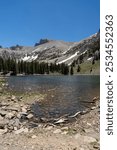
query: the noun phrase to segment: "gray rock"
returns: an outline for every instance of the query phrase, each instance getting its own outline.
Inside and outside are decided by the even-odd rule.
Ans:
[[[3,110],[10,111],[18,111],[16,112],[20,111],[20,110],[19,106],[13,107],[15,106],[10,106],[6,108]]]
[[[3,118],[0,114],[0,121],[4,119]]]
[[[1,116],[5,116],[8,112],[3,110],[0,110],[0,114]]]
[[[27,111],[28,110],[24,107],[21,108],[22,112],[26,113]]]
[[[92,137],[88,136],[82,136],[82,138],[85,144],[86,143],[91,143],[96,142],[96,139]]]
[[[64,135],[68,134],[68,131],[65,131],[60,134]]]
[[[14,126],[19,128],[20,124],[21,124],[19,120],[19,119],[16,118],[14,121],[13,127]]]
[[[62,127],[61,130],[64,130],[66,131],[70,128],[66,127]]]
[[[1,102],[0,105],[0,107],[7,106],[9,106],[9,104],[4,102]]]
[[[8,124],[8,120],[4,119],[3,119],[1,120],[0,121],[0,129],[6,128],[4,127]]]
[[[75,136],[75,139],[78,140],[83,139],[81,140],[85,143],[91,143],[96,142],[96,139],[92,137],[88,136],[84,136],[79,134],[78,132]]]
[[[22,128],[13,132],[16,134],[19,134],[23,132],[26,133],[28,132],[28,128]]]
[[[12,95],[11,98],[12,101],[16,100],[16,96]]]
[[[0,135],[2,135],[6,133],[7,133],[8,129],[7,131],[7,127],[6,129],[0,129]]]
[[[95,142],[93,146],[93,148],[98,149],[100,148],[100,144]]]
[[[17,114],[17,118],[19,118],[19,119],[23,117],[25,117],[25,119],[28,114],[25,112],[20,112],[18,113]]]
[[[62,132],[61,129],[56,129],[53,133],[57,134]]]
[[[34,139],[38,137],[36,135],[31,135],[33,136],[30,138]]]
[[[10,112],[6,114],[5,118],[10,119],[14,118],[15,117],[15,113],[14,112]]]
[[[53,129],[53,126],[48,126],[44,129],[46,130],[50,130]]]
[[[81,134],[77,133],[78,134],[75,134],[74,138],[76,139],[80,139],[81,138]]]
[[[28,114],[30,115],[27,115],[28,120],[29,119],[33,118],[33,114]]]

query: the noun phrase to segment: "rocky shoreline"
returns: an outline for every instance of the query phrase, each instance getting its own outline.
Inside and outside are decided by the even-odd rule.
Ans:
[[[100,114],[99,107],[99,97],[94,97],[92,100],[93,106],[85,111],[80,112],[76,112],[75,114],[71,116],[67,115],[54,119],[40,118],[36,118],[34,114],[31,110],[31,104],[36,102],[38,101],[31,100],[28,104],[25,100],[24,101],[22,96],[9,95],[7,92],[5,96],[5,91],[3,92],[2,90],[6,83],[2,82],[0,84],[0,140],[0,149],[4,150],[8,149],[9,150],[19,150],[23,149],[30,150],[56,150],[54,149],[61,150],[99,150],[99,112]]]

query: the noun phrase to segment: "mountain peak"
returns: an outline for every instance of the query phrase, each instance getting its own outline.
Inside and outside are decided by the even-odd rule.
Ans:
[[[39,39],[41,40],[37,43],[35,43],[35,46],[41,45],[49,42],[53,40],[50,40],[46,38],[44,39]]]

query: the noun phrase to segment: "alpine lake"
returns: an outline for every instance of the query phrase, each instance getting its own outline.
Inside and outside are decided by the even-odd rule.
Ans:
[[[46,96],[44,100],[34,105],[32,105],[32,109],[36,115],[43,117],[58,117],[67,114],[71,114],[71,115],[79,111],[85,110],[86,108],[90,107],[92,99],[95,97],[100,95],[100,76],[98,75],[82,75],[66,76],[58,75],[60,76],[54,75],[55,76],[49,75],[30,75],[26,76],[11,76],[7,78],[6,79],[6,80],[8,84],[8,90],[11,91],[22,93],[22,94],[26,92],[28,93],[35,92],[41,94],[46,94]]]

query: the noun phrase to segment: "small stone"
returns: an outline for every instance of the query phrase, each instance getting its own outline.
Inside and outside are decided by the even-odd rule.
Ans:
[[[28,128],[25,128],[24,131],[24,133],[27,133],[29,131]]]
[[[15,100],[16,98],[16,96],[12,95],[11,98],[11,100]]]
[[[99,143],[95,143],[93,146],[93,148],[98,149],[99,149],[100,145]]]
[[[56,129],[53,133],[57,134],[62,132],[61,129]]]
[[[96,139],[92,137],[86,136],[82,136],[82,138],[85,144],[86,143],[91,143],[96,142]]]
[[[99,98],[97,97],[95,97],[91,100],[95,101]]]
[[[34,135],[30,138],[34,139],[37,138],[37,137],[38,136]]]
[[[11,101],[16,102],[17,102],[17,100],[16,96],[12,95],[10,99]]]
[[[77,147],[76,147],[74,148],[73,149],[73,150],[77,150]]]
[[[62,127],[61,130],[68,130],[70,128],[66,127]]]
[[[91,124],[87,122],[88,127],[89,126],[93,126]]]
[[[27,133],[28,132],[28,128],[22,128],[13,132],[16,134],[19,134],[23,132]]]
[[[8,112],[3,110],[0,110],[0,114],[1,116],[5,116]]]
[[[14,130],[17,131],[19,129],[16,127],[14,127]]]
[[[91,107],[91,111],[92,110],[96,109],[96,107]]]
[[[6,108],[5,109],[5,110],[10,111],[17,111],[18,113],[19,109],[19,106],[14,107],[10,106]]]
[[[8,120],[4,119],[2,120],[0,120],[0,129],[6,128],[4,127],[8,124]]]
[[[26,113],[27,112],[26,108],[22,107],[21,109],[23,110],[21,111]]]
[[[20,125],[20,123],[19,118],[18,120],[17,117],[14,121],[13,126],[17,127],[18,129]]]
[[[2,135],[6,133],[7,133],[8,129],[7,128],[5,129],[0,129],[0,135]]]
[[[27,115],[28,120],[29,119],[33,118],[33,114],[28,114],[30,115]]]
[[[4,119],[3,118],[0,114],[0,121]]]
[[[14,130],[14,127],[12,126],[8,126],[9,131],[10,130]]]
[[[5,118],[10,119],[14,118],[15,116],[16,115],[12,112],[10,112],[6,114]]]
[[[77,134],[76,133],[74,137],[76,138],[74,139],[80,139],[81,137],[82,136],[78,133]]]
[[[53,127],[54,126],[49,126],[45,128],[47,130],[51,130]]]
[[[65,131],[60,134],[64,135],[68,134],[68,131]]]

